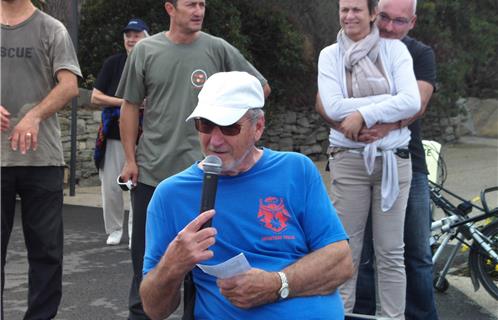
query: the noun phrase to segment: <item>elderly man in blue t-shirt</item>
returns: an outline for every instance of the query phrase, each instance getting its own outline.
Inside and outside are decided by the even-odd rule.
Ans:
[[[204,173],[203,162],[195,163],[184,171],[161,182],[157,188],[148,207],[144,277],[140,291],[145,311],[152,318],[163,318],[175,311],[181,300],[181,284],[186,274],[192,271],[196,291],[194,317],[205,319],[268,319],[276,316],[288,319],[344,319],[342,302],[336,288],[352,276],[352,261],[346,234],[330,201],[320,175],[313,163],[303,155],[289,152],[278,152],[256,146],[264,131],[265,120],[263,111],[264,97],[260,82],[253,76],[243,72],[226,72],[216,74],[208,79],[199,95],[198,105],[188,119],[194,120],[204,155],[216,155],[223,161],[218,183],[215,210],[207,210],[198,215]],[[217,265],[242,252],[251,266],[250,270],[228,278],[218,279],[203,272],[196,264]],[[213,227],[201,228],[210,219]]]

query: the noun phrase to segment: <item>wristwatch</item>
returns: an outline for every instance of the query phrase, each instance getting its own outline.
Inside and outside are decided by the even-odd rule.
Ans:
[[[289,295],[289,288],[287,278],[284,272],[277,272],[281,280],[281,286],[278,292],[280,299],[286,299]]]

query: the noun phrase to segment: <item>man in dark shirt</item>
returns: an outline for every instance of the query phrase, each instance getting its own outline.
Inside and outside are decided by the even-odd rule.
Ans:
[[[95,164],[98,170],[101,182],[103,211],[105,230],[108,235],[106,245],[118,245],[121,241],[123,230],[124,208],[123,192],[117,184],[116,180],[120,173],[124,163],[124,153],[120,138],[119,125],[120,109],[123,99],[116,97],[115,95],[125,64],[128,55],[138,41],[148,36],[148,26],[141,19],[131,19],[122,31],[124,44],[126,52],[116,54],[108,58],[104,63],[98,75],[91,97],[91,102],[102,107],[101,123],[97,135],[94,157]],[[131,245],[132,215],[132,210],[130,205],[128,224],[129,248]]]
[[[368,129],[363,130],[363,139],[371,141],[382,137],[390,131],[407,125],[411,131],[411,140],[409,146],[412,162],[412,169],[413,173],[405,221],[405,262],[407,282],[406,308],[405,313],[406,319],[420,319],[429,320],[438,319],[434,300],[432,284],[432,258],[429,241],[431,220],[429,203],[428,174],[424,151],[421,139],[421,123],[420,118],[424,113],[435,88],[436,70],[434,53],[431,48],[420,42],[406,35],[415,26],[416,18],[416,0],[379,0],[379,12],[376,22],[382,38],[401,39],[408,49],[413,59],[414,70],[421,97],[421,110],[413,117],[394,124],[380,124]],[[369,242],[365,241],[358,277],[356,298],[355,313],[368,314],[375,314],[375,287],[372,263],[373,249],[370,235]]]

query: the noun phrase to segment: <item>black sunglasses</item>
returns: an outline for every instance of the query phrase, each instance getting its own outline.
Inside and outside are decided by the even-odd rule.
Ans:
[[[206,119],[202,118],[195,118],[195,126],[197,130],[198,131],[205,134],[209,134],[213,131],[215,127],[218,127],[223,134],[227,136],[235,136],[239,134],[241,130],[242,125],[237,123],[227,126],[220,126]]]

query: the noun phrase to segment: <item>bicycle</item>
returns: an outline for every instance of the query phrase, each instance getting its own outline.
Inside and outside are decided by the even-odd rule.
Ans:
[[[423,140],[423,142],[429,173],[429,185],[431,204],[431,212],[436,207],[440,208],[445,214],[443,218],[432,222],[431,227],[432,234],[431,239],[431,246],[433,250],[433,265],[441,259],[443,251],[450,245],[450,241],[456,240],[456,244],[450,253],[442,269],[434,274],[433,287],[440,292],[445,292],[449,287],[449,283],[446,277],[459,251],[464,245],[469,248],[468,263],[472,284],[476,292],[481,284],[491,296],[498,300],[498,206],[490,210],[487,197],[492,193],[498,191],[498,186],[487,188],[481,191],[480,196],[481,206],[463,198],[443,187],[447,177],[446,164],[441,154],[441,145],[434,141]],[[479,215],[469,216],[473,210],[479,211]]]
[[[457,240],[457,244],[452,250],[442,270],[435,274],[433,286],[439,292],[445,292],[449,286],[446,276],[453,263],[456,256],[463,244],[470,248],[468,260],[471,280],[476,292],[481,284],[491,296],[498,300],[498,219],[488,224],[477,224],[488,219],[498,217],[498,207],[489,209],[486,197],[492,192],[498,191],[498,186],[484,189],[480,196],[482,207],[472,203],[433,182],[429,180],[431,201],[437,207],[443,210],[446,216],[436,221],[431,224],[431,231],[437,232],[431,240],[442,241],[433,255],[433,265],[437,262],[442,253],[452,240]],[[468,217],[474,208],[483,213],[472,217]],[[448,198],[450,196],[460,201],[459,205],[454,205]]]

